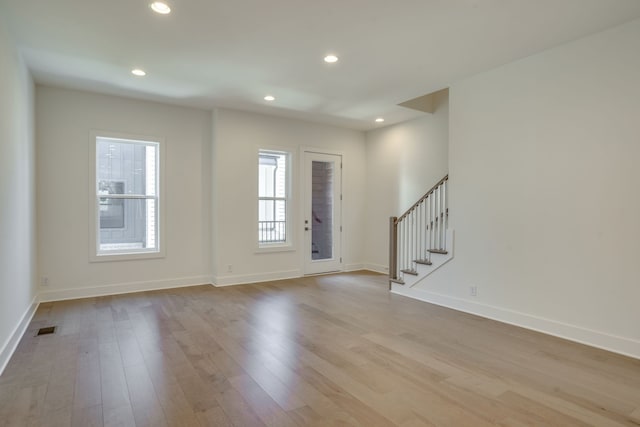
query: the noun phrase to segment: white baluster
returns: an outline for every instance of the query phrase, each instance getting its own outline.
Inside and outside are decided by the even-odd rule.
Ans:
[[[398,246],[399,250],[398,269],[399,271],[403,269],[404,257],[404,221],[402,218],[399,223],[399,230],[398,235],[399,233]]]
[[[447,214],[448,210],[447,206],[448,202],[448,181],[445,180],[443,183],[443,193],[444,197],[443,210],[443,218],[444,240],[444,248],[446,251],[447,247],[447,238],[448,220],[448,216]]]

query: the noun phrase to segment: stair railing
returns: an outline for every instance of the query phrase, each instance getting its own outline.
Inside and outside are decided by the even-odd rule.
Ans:
[[[448,175],[443,178],[405,212],[399,217],[390,217],[389,260],[389,278],[396,281],[401,280],[404,274],[417,275],[417,264],[431,264],[431,253],[446,253],[446,232],[448,225],[448,197],[447,193]]]

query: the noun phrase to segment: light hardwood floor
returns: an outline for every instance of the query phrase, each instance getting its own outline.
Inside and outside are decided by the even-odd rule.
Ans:
[[[349,273],[223,288],[204,286],[42,304],[0,381],[0,426],[263,426],[328,425],[403,426],[640,426],[640,361],[497,322],[389,294],[385,276],[368,273]],[[38,328],[51,325],[59,327],[55,335],[33,337]]]

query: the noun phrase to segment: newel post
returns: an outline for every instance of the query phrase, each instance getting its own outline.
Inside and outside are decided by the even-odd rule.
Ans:
[[[389,228],[390,232],[389,237],[389,279],[397,279],[397,217],[390,217]]]

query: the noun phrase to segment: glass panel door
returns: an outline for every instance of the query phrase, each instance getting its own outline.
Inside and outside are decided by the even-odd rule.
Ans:
[[[340,178],[341,166],[341,156],[307,152],[304,157],[305,161],[306,188],[305,193],[305,274],[311,274],[341,270],[340,248],[341,192]]]

